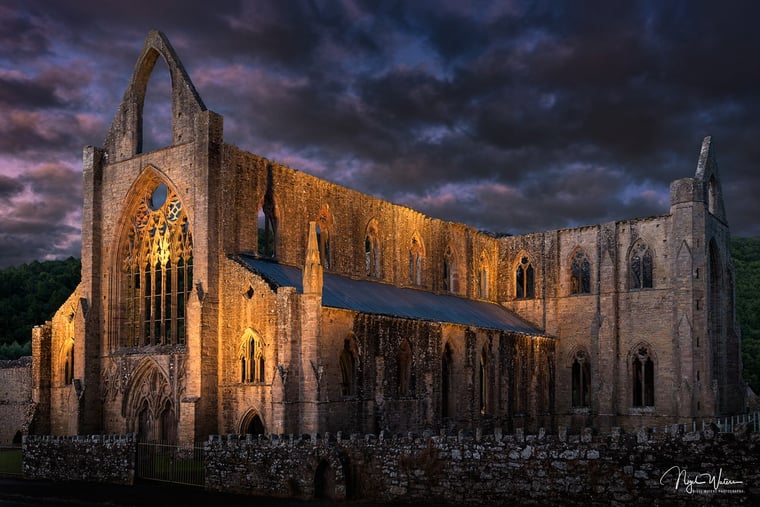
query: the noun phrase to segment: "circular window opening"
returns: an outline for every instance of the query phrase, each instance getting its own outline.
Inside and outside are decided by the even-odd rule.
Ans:
[[[153,211],[158,210],[166,202],[167,196],[167,188],[164,183],[160,183],[154,190],[150,198],[150,206]]]

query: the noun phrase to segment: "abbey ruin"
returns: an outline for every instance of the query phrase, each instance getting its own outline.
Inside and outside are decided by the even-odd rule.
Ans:
[[[518,236],[496,237],[464,224],[446,222],[281,165],[224,142],[223,117],[206,108],[167,38],[159,32],[150,32],[102,147],[86,146],[83,157],[82,282],[50,322],[34,328],[32,375],[33,420],[24,422],[31,433],[60,435],[137,433],[142,439],[191,443],[218,434],[377,433],[491,427],[522,429],[638,427],[699,421],[744,410],[739,333],[734,319],[734,276],[729,253],[729,232],[712,141],[706,137],[693,174],[670,184],[671,206],[663,215]],[[165,61],[172,79],[172,145],[143,153],[142,114],[147,85],[158,57]]]

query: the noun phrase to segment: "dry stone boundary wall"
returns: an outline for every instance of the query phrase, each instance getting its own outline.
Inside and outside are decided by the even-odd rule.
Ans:
[[[690,433],[674,425],[662,431],[646,430],[628,434],[616,429],[606,435],[595,435],[590,428],[578,435],[568,435],[561,427],[558,435],[525,435],[519,431],[511,435],[460,432],[457,436],[435,435],[353,435],[346,439],[340,434],[259,437],[231,435],[210,437],[205,444],[205,488],[210,491],[307,499],[321,496],[381,502],[468,506],[523,504],[604,505],[690,505],[707,503],[721,505],[755,504],[760,497],[760,433],[751,433],[743,426],[731,434],[718,433],[714,428]],[[135,437],[95,437],[26,437],[24,441],[24,473],[29,477],[62,480],[100,481],[130,484],[134,481]],[[688,482],[697,479],[705,484],[693,484],[689,493]]]

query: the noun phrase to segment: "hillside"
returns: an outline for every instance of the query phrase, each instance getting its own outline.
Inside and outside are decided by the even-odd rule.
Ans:
[[[57,310],[71,294],[81,279],[81,260],[71,257],[65,260],[55,261],[34,262],[0,270],[0,359],[12,359],[31,354],[31,331],[34,325],[41,324],[50,319]]]
[[[760,393],[760,290],[760,237],[753,238],[734,238],[731,244],[732,258],[735,269],[736,291],[736,313],[742,335],[742,349],[744,369],[744,377],[756,393]]]

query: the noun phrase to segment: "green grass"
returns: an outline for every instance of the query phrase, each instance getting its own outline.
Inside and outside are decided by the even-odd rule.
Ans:
[[[0,475],[7,474],[18,475],[22,473],[22,452],[21,448],[0,448]]]

